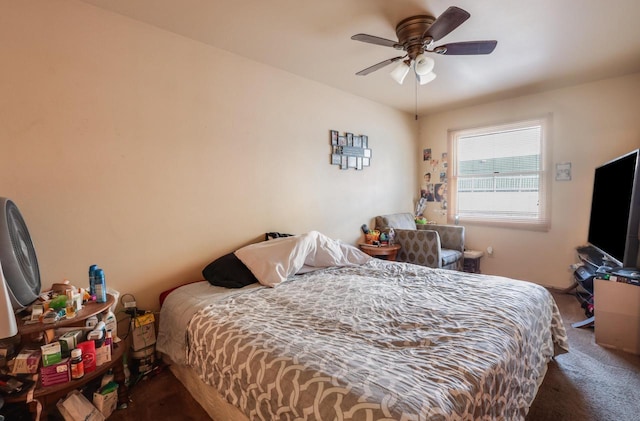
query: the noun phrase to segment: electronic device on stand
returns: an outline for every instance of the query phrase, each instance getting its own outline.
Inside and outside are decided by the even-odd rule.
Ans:
[[[588,319],[571,325],[575,327],[593,326],[595,320],[594,297],[594,280],[598,279],[640,285],[640,261],[640,149],[637,149],[599,166],[595,170],[587,240],[588,244],[576,248],[581,263],[573,265],[575,282],[566,292],[576,288],[576,295],[584,309]]]
[[[597,267],[589,262],[581,252],[581,248],[584,253],[584,248],[578,247],[578,256],[580,263],[573,265],[574,269],[573,275],[574,277],[574,284],[566,292],[573,290],[577,299],[581,306],[585,311],[586,319],[572,324],[573,328],[590,327],[595,323],[594,310],[594,281]]]
[[[640,249],[640,148],[627,154],[612,160],[595,169],[591,208],[587,241],[592,250],[586,251],[589,261],[598,266],[617,267],[632,271],[639,266],[638,257]],[[603,260],[597,261],[599,255]]]

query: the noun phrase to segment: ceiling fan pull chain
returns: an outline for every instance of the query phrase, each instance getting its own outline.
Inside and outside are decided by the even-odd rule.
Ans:
[[[415,90],[415,121],[419,120],[418,119],[418,80],[416,77],[414,82]]]

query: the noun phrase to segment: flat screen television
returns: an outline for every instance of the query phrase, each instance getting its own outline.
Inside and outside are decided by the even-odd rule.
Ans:
[[[638,261],[640,220],[640,148],[602,165],[595,170],[594,184],[588,233],[588,243],[604,255],[605,265],[610,266],[620,266],[626,268],[637,268],[640,262]]]

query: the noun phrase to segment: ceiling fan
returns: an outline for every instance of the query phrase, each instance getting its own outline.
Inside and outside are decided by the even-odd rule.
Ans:
[[[447,35],[467,20],[471,16],[468,12],[452,5],[436,19],[429,15],[419,15],[406,18],[397,24],[396,29],[397,41],[387,39],[366,34],[355,34],[351,39],[363,42],[384,46],[392,47],[398,50],[403,50],[407,53],[403,56],[391,58],[359,71],[356,75],[363,76],[380,69],[392,63],[399,62],[391,73],[391,77],[398,83],[402,84],[412,65],[418,81],[421,85],[432,81],[436,76],[433,70],[435,61],[425,53],[435,53],[443,55],[473,55],[490,54],[496,47],[498,41],[492,40],[458,42],[437,46],[432,44]]]

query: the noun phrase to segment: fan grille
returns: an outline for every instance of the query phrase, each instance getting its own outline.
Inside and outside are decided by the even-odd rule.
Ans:
[[[6,200],[5,207],[6,226],[0,228],[0,230],[6,230],[10,245],[4,244],[6,248],[11,248],[11,250],[0,250],[4,275],[11,293],[19,306],[26,306],[36,299],[40,292],[41,284],[39,268],[33,244],[26,225],[16,205],[10,200]]]
[[[27,280],[34,280],[38,279],[39,284],[39,269],[33,245],[25,223],[17,207],[13,202],[9,202],[7,219],[9,220],[11,241],[14,247],[14,251],[21,271]],[[36,283],[30,283],[32,287]]]

